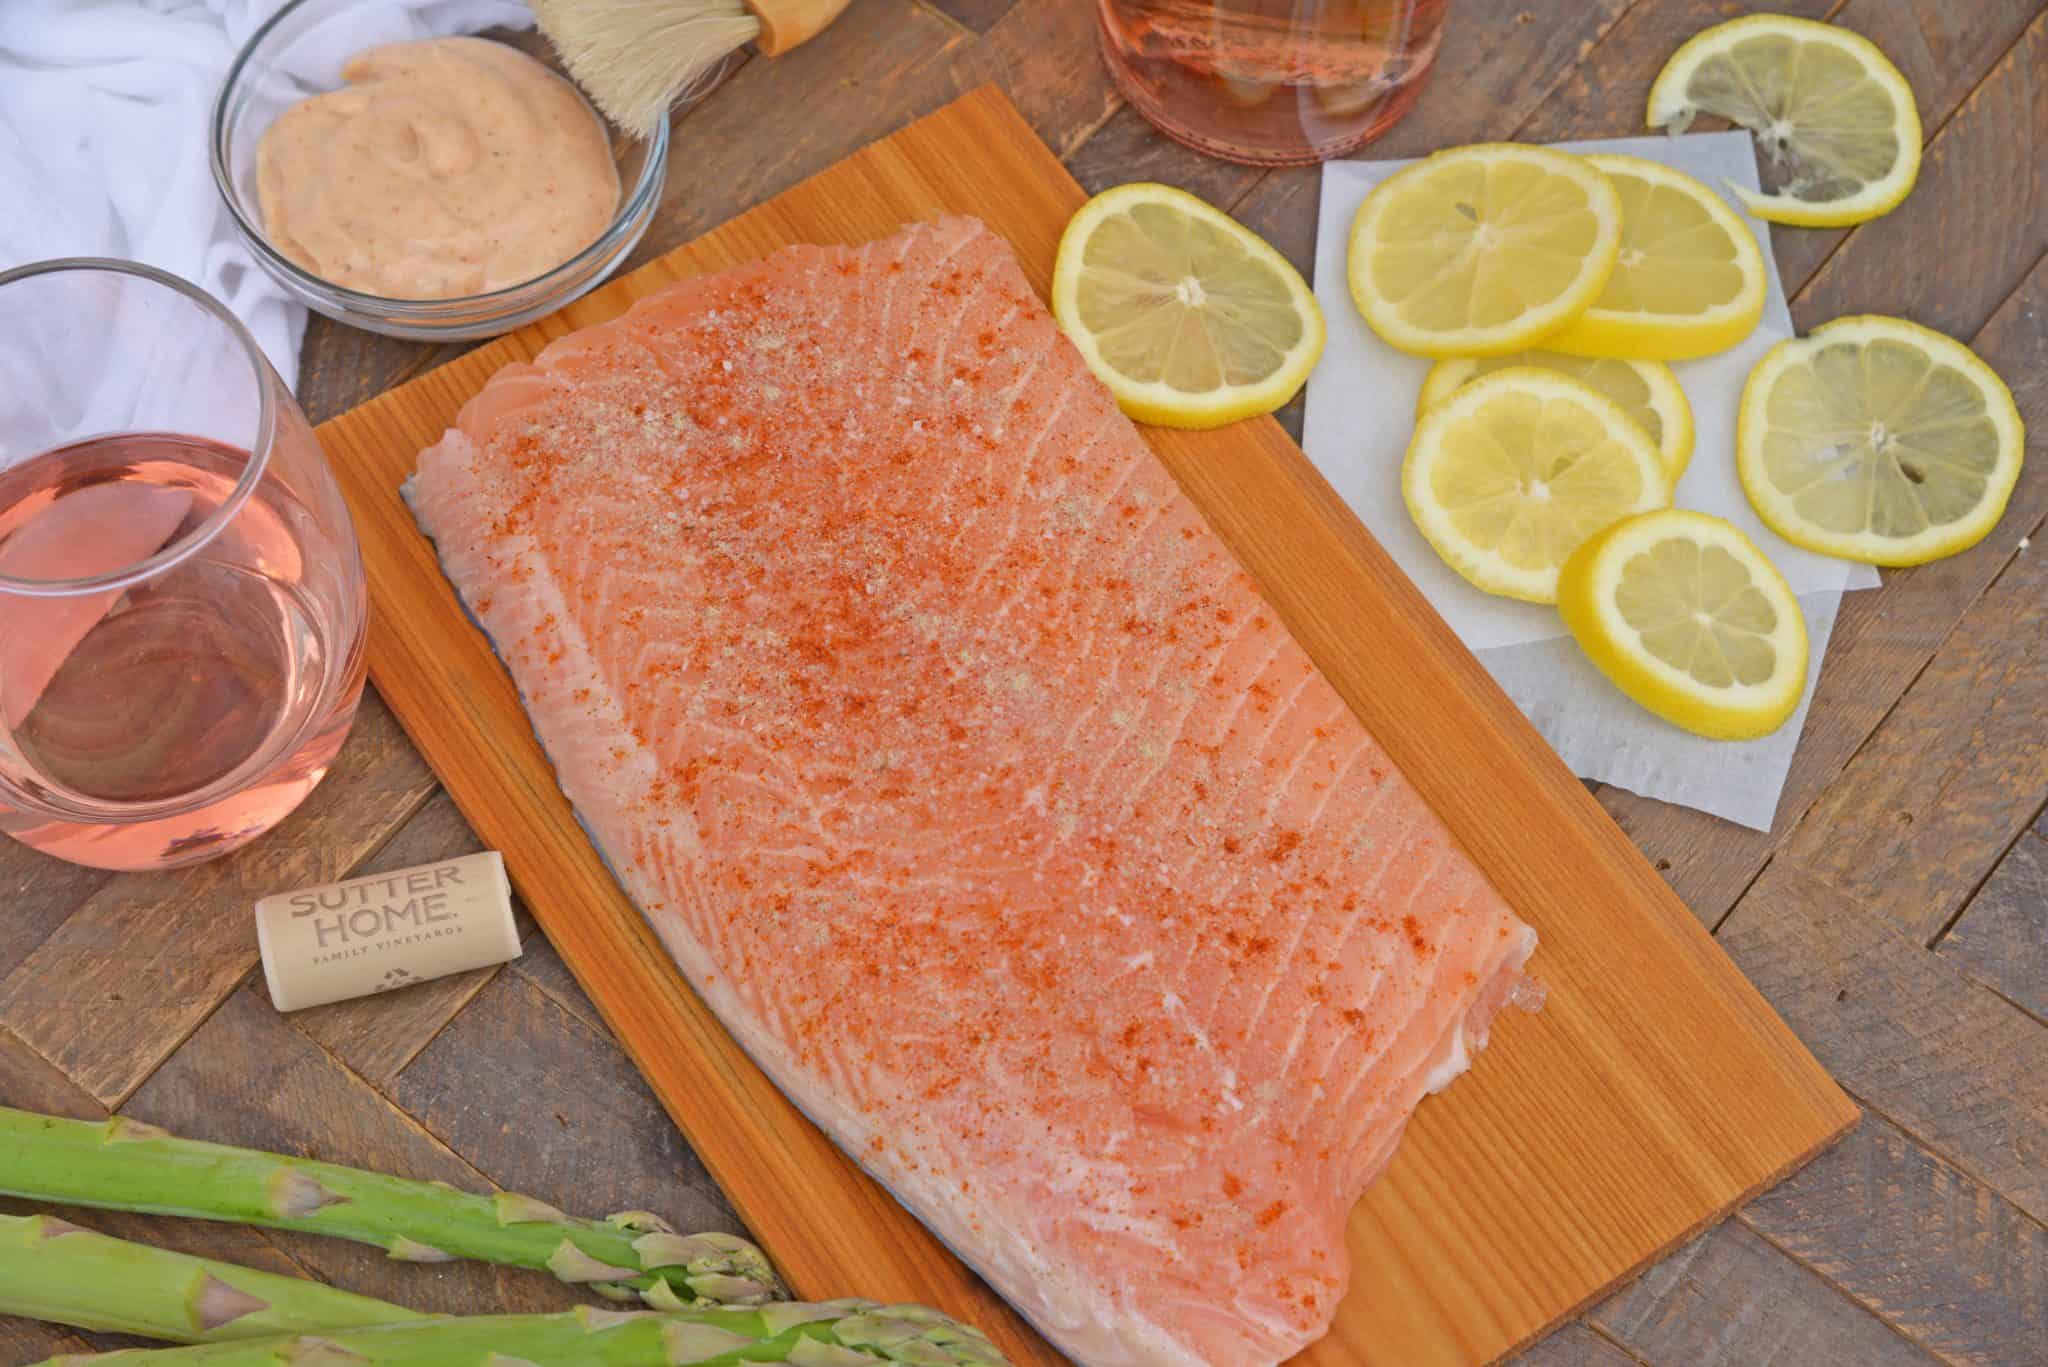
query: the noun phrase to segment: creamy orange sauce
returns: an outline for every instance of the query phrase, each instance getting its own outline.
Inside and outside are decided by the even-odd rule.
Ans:
[[[384,45],[359,53],[343,67],[344,87],[289,107],[264,134],[258,149],[258,190],[265,235],[285,257],[326,281],[367,293],[402,299],[453,298],[501,289],[531,280],[568,260],[604,233],[618,208],[619,186],[606,127],[571,84],[515,49],[484,38],[454,37]]]

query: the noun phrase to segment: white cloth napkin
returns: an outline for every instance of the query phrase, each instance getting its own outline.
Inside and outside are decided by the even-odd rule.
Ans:
[[[1412,427],[1415,398],[1431,363],[1393,350],[1367,328],[1348,295],[1345,262],[1350,223],[1369,188],[1410,162],[1330,162],[1322,176],[1315,290],[1329,324],[1329,344],[1309,386],[1304,423],[1304,449],[1333,486],[1575,773],[1768,830],[1800,732],[1843,590],[1876,586],[1875,570],[1803,551],[1765,529],[1747,502],[1734,471],[1733,434],[1743,381],[1762,353],[1794,332],[1764,222],[1743,218],[1760,237],[1770,282],[1766,311],[1754,335],[1726,353],[1673,366],[1694,410],[1696,450],[1677,491],[1676,504],[1726,517],[1751,535],[1786,575],[1806,614],[1812,651],[1807,691],[1798,711],[1775,735],[1749,743],[1714,742],[1695,737],[1648,714],[1615,690],[1580,653],[1553,609],[1486,595],[1449,570],[1415,529],[1400,496],[1399,471]],[[1568,150],[1624,152],[1670,164],[1719,189],[1725,180],[1758,187],[1753,145],[1747,132],[1558,144]]]
[[[0,0],[0,269],[58,256],[105,256],[138,260],[194,281],[225,303],[246,323],[280,374],[295,384],[306,313],[262,270],[238,240],[209,171],[207,132],[213,102],[236,51],[284,0]],[[364,0],[347,25],[335,28],[337,64],[355,50],[381,42],[532,24],[532,14],[519,0]]]

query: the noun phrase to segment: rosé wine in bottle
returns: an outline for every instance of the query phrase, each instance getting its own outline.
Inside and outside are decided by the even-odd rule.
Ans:
[[[1119,89],[1136,109],[1168,135],[1202,152],[1252,164],[1305,164],[1346,154],[1390,128],[1416,100],[1435,60],[1448,0],[1097,0],[1104,59]]]

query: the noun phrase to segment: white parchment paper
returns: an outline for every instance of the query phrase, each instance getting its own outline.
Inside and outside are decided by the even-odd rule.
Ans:
[[[1754,742],[1724,743],[1696,738],[1644,712],[1613,688],[1581,655],[1552,608],[1482,594],[1448,568],[1415,529],[1400,496],[1400,468],[1413,425],[1415,399],[1431,362],[1396,351],[1370,331],[1349,298],[1345,262],[1350,223],[1369,188],[1411,162],[1331,162],[1323,170],[1314,288],[1330,329],[1326,351],[1308,386],[1303,446],[1321,472],[1576,773],[1762,829],[1769,828],[1844,590],[1877,586],[1874,569],[1804,552],[1763,527],[1742,493],[1734,468],[1734,435],[1743,381],[1764,351],[1794,333],[1764,223],[1740,215],[1758,234],[1769,274],[1769,294],[1761,324],[1746,342],[1719,355],[1673,365],[1693,409],[1697,435],[1694,456],[1677,489],[1676,505],[1721,515],[1746,531],[1785,573],[1806,614],[1813,651],[1807,694],[1795,716],[1774,735]],[[1727,181],[1759,187],[1752,141],[1744,132],[1558,144],[1567,150],[1623,152],[1667,163],[1720,190]]]

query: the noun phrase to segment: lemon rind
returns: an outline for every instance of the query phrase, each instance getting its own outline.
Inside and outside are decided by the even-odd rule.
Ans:
[[[1884,567],[1910,567],[1958,553],[1985,539],[2002,518],[2020,474],[2025,452],[2025,425],[2009,388],[1991,367],[1960,341],[1911,321],[1882,315],[1847,315],[1817,327],[1805,337],[1779,342],[1760,360],[1746,381],[1740,403],[1737,432],[1737,474],[1750,503],[1765,524],[1792,544],[1817,553]],[[1868,532],[1853,535],[1829,532],[1806,523],[1770,482],[1763,468],[1762,449],[1768,425],[1764,415],[1770,385],[1796,360],[1812,354],[1822,342],[1839,340],[1845,333],[1865,345],[1874,339],[1908,340],[1923,346],[1939,360],[1970,380],[1985,397],[1987,415],[2000,436],[2001,463],[1994,470],[1977,515],[1905,538],[1877,539]]]
[[[1684,97],[1692,72],[1708,56],[1723,49],[1749,31],[1761,29],[1798,35],[1802,41],[1827,42],[1858,56],[1892,100],[1902,148],[1900,158],[1885,176],[1866,184],[1858,194],[1834,201],[1816,202],[1729,185],[1747,213],[1765,221],[1803,227],[1847,227],[1877,218],[1897,207],[1913,189],[1921,165],[1923,132],[1911,87],[1897,67],[1879,47],[1861,34],[1824,22],[1777,14],[1757,14],[1726,21],[1693,35],[1673,53],[1653,83],[1646,102],[1646,122],[1652,129],[1662,128],[1698,112]]]
[[[1610,185],[1579,156],[1548,148],[1512,143],[1481,143],[1441,150],[1401,170],[1372,188],[1354,218],[1347,241],[1346,278],[1353,301],[1372,330],[1392,347],[1412,354],[1438,358],[1497,356],[1536,346],[1578,316],[1605,287],[1619,250],[1620,204]],[[1396,310],[1362,285],[1361,244],[1368,241],[1381,213],[1394,198],[1390,188],[1441,171],[1448,160],[1480,157],[1532,161],[1585,188],[1599,228],[1577,283],[1547,303],[1527,312],[1515,324],[1437,332],[1408,326]]]
[[[1277,410],[1299,392],[1323,352],[1328,332],[1320,308],[1302,275],[1269,243],[1205,200],[1178,188],[1154,182],[1134,182],[1108,189],[1090,200],[1070,218],[1059,243],[1050,294],[1053,314],[1092,372],[1108,388],[1123,412],[1137,422],[1186,430],[1207,430]],[[1223,386],[1204,393],[1190,393],[1161,382],[1136,380],[1107,363],[1094,336],[1079,321],[1078,297],[1086,238],[1107,218],[1135,204],[1168,202],[1222,229],[1279,274],[1304,325],[1302,338],[1288,351],[1270,377],[1255,384]]]
[[[1559,614],[1591,662],[1625,695],[1671,724],[1710,739],[1734,741],[1757,739],[1777,731],[1796,712],[1805,692],[1811,655],[1803,611],[1783,575],[1741,530],[1719,518],[1690,510],[1664,509],[1629,517],[1602,531],[1575,552],[1560,574]],[[1764,683],[1712,689],[1640,647],[1640,635],[1613,605],[1622,570],[1634,555],[1675,535],[1726,549],[1749,569],[1752,584],[1769,599],[1780,623],[1771,638],[1778,664]]]

